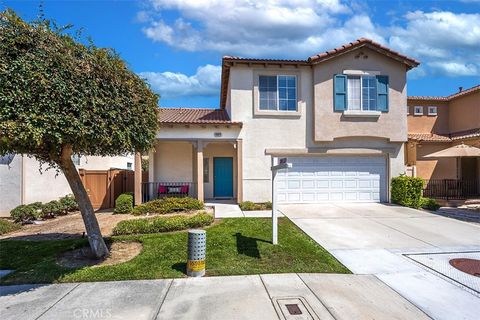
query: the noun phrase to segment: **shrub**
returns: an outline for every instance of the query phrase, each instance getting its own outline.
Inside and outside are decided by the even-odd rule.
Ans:
[[[133,195],[130,193],[124,193],[119,195],[115,201],[115,208],[114,213],[117,214],[127,214],[132,213],[133,209]]]
[[[422,197],[422,192],[424,184],[423,179],[416,177],[410,177],[402,175],[394,178],[392,178],[391,184],[391,196],[392,202],[405,206],[415,208],[420,208],[422,203],[421,201]]]
[[[70,212],[79,210],[78,204],[74,196],[72,195],[67,195],[59,199],[59,201],[63,207],[64,207],[67,212]]]
[[[422,208],[427,210],[436,211],[440,208],[440,204],[434,199],[430,198],[422,198],[421,201],[421,206]]]
[[[126,220],[119,222],[113,230],[113,235],[119,235],[142,234],[167,232],[183,230],[191,228],[196,228],[210,225],[214,220],[213,216],[204,212],[191,216],[179,215],[168,217],[158,217],[142,219]]]
[[[14,222],[21,223],[27,223],[37,219],[40,215],[39,212],[34,206],[30,205],[22,205],[18,206],[9,212],[11,216],[14,220]]]
[[[52,218],[59,215],[63,215],[67,214],[67,211],[60,201],[54,200],[44,204],[41,211],[41,217],[45,219]]]
[[[9,221],[5,219],[0,219],[0,235],[1,235],[17,230],[21,228],[21,227],[19,224]]]
[[[272,204],[270,201],[263,203],[256,203],[249,201],[244,201],[239,204],[240,209],[243,211],[263,210],[268,210],[272,209]]]
[[[132,213],[138,215],[152,213],[164,214],[176,212],[185,211],[200,210],[204,208],[204,203],[196,199],[189,197],[178,198],[172,197],[165,197],[167,198],[158,199],[151,201],[135,207]]]

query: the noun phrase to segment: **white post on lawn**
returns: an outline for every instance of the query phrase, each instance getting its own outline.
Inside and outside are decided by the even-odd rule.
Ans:
[[[271,168],[272,174],[272,242],[274,245],[278,244],[278,215],[277,211],[276,188],[276,182],[275,178],[277,174],[277,171],[283,169],[292,168],[292,164],[287,162],[287,158],[282,158],[277,162],[277,158],[272,157],[272,164]]]

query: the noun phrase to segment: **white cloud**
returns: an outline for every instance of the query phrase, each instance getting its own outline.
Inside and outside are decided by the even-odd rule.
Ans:
[[[414,11],[390,19],[390,25],[379,25],[369,16],[367,8],[358,7],[355,1],[346,3],[339,0],[268,0],[260,2],[248,0],[195,0],[150,0],[152,6],[149,18],[143,29],[144,34],[153,41],[163,43],[178,49],[188,51],[213,51],[225,54],[252,57],[304,59],[319,52],[333,48],[361,37],[370,38],[421,61],[423,65],[413,74],[417,77],[433,74],[454,76],[473,75],[480,75],[480,14],[455,13],[446,11],[434,11],[430,12]],[[164,9],[177,11],[179,18],[173,21],[167,21],[162,16]],[[152,18],[155,13],[161,17]]]
[[[220,86],[221,66],[216,66],[208,64],[207,65],[199,67],[194,75],[189,76],[182,73],[166,72],[142,72],[138,74],[147,80],[155,91],[159,93],[162,98],[175,98],[189,96],[214,96],[219,94]]]

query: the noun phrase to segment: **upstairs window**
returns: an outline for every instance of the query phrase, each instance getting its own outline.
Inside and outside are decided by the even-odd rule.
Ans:
[[[414,115],[423,115],[423,106],[415,106],[414,109]]]
[[[296,76],[279,75],[277,76],[259,76],[259,110],[276,111],[297,111],[297,83]]]
[[[388,76],[358,75],[346,75],[342,74],[334,76],[334,107],[335,111],[343,111],[347,110],[360,111],[388,111]]]
[[[72,160],[74,164],[74,165],[79,166],[81,163],[81,156],[77,154],[73,154],[72,156]]]
[[[437,114],[437,107],[435,106],[429,106],[428,109],[428,115],[431,116],[436,116]]]

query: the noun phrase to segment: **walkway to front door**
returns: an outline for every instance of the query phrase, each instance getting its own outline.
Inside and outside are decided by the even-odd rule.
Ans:
[[[229,157],[214,157],[214,198],[233,198],[233,158]]]

